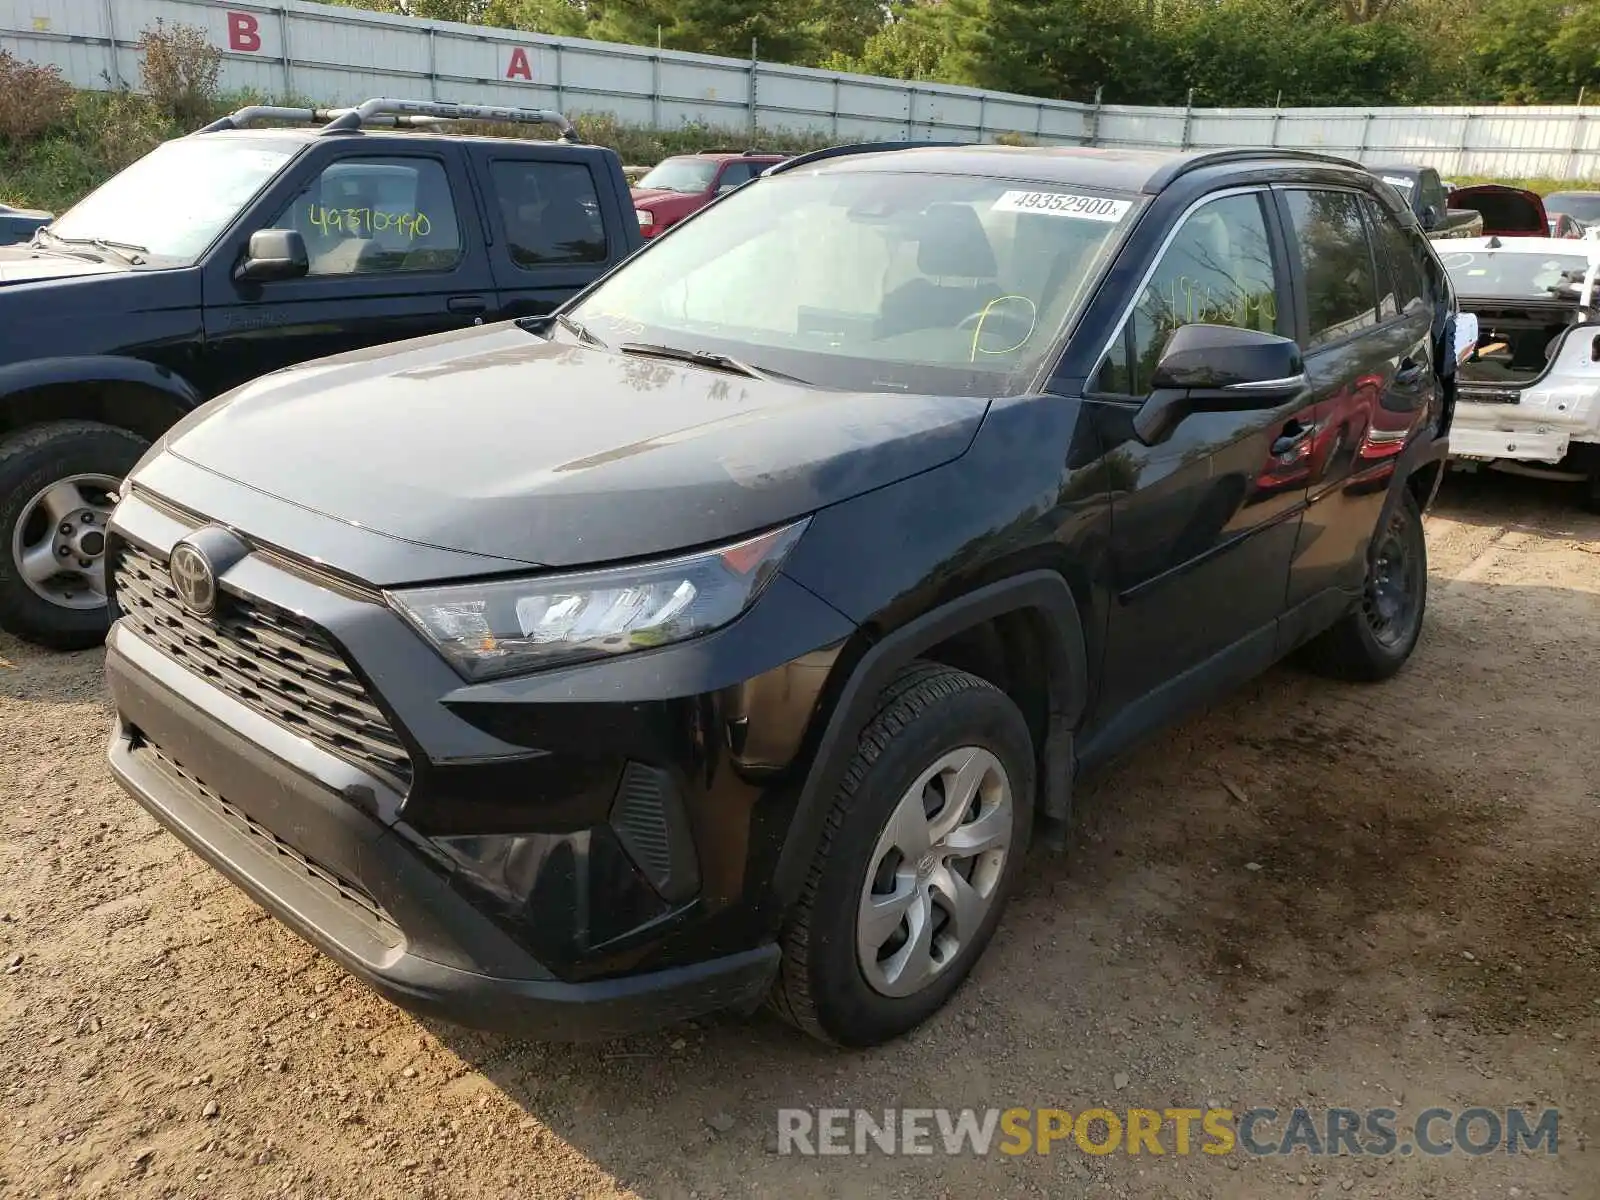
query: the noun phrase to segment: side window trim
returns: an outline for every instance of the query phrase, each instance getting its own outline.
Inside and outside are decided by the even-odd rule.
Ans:
[[[1134,313],[1176,239],[1193,215],[1210,203],[1230,197],[1249,195],[1257,198],[1274,257],[1272,265],[1277,283],[1278,314],[1276,324],[1281,333],[1284,327],[1287,269],[1290,259],[1284,256],[1283,232],[1278,228],[1277,213],[1267,184],[1252,184],[1221,189],[1200,196],[1184,209],[1172,223],[1129,296],[1104,346],[1094,360],[1094,364],[1084,385],[1084,397],[1128,406],[1142,404],[1146,397],[1096,390],[1093,386],[1113,348],[1120,346],[1128,362],[1132,362],[1131,324]]]

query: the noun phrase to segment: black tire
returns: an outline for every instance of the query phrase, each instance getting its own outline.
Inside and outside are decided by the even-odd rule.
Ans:
[[[0,629],[48,648],[64,650],[86,649],[104,641],[108,628],[107,608],[75,609],[55,604],[36,593],[23,579],[12,552],[17,528],[33,498],[52,483],[79,474],[103,475],[123,479],[147,448],[148,442],[125,430],[96,422],[73,420],[26,428],[0,443]]]
[[[1583,506],[1588,512],[1600,514],[1600,471],[1592,474],[1583,484],[1584,492]]]
[[[834,1045],[861,1047],[877,1045],[904,1034],[936,1012],[955,991],[990,940],[1025,859],[1032,824],[1035,778],[1033,746],[1025,719],[1010,698],[977,676],[935,663],[912,663],[881,694],[877,711],[865,727],[828,816],[801,895],[782,937],[783,961],[769,1004],[780,1016],[809,1035]],[[856,921],[875,850],[891,813],[922,774],[945,754],[970,745],[989,751],[998,760],[1010,785],[1012,801],[1011,837],[988,908],[974,935],[923,989],[901,998],[882,994],[868,983],[857,955]]]
[[[1408,660],[1419,638],[1426,609],[1427,589],[1427,550],[1420,506],[1408,488],[1388,524],[1376,535],[1361,602],[1305,648],[1303,659],[1311,669],[1332,678],[1362,682],[1378,682],[1393,676]]]

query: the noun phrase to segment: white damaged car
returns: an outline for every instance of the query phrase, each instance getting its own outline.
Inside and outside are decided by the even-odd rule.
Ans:
[[[1458,464],[1584,483],[1589,504],[1600,508],[1600,313],[1596,312],[1596,284],[1600,277],[1600,242],[1563,239],[1491,237],[1456,241],[1436,247],[1451,277],[1461,311],[1477,316],[1477,339],[1458,369],[1458,405],[1450,434],[1451,454]]]

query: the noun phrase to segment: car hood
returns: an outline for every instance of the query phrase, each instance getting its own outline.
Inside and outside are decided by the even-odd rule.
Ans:
[[[686,193],[661,189],[645,189],[635,188],[630,190],[635,207],[651,207],[665,202],[692,201],[702,199],[704,193]]]
[[[127,269],[119,264],[93,262],[70,255],[34,251],[26,246],[0,247],[0,285],[82,276],[122,273]]]
[[[1547,216],[1540,196],[1535,192],[1503,185],[1486,184],[1458,188],[1447,195],[1450,208],[1475,210],[1483,215],[1485,234],[1548,236]]]
[[[368,530],[435,547],[559,568],[648,555],[729,539],[794,518],[948,462],[966,451],[988,406],[986,399],[825,391],[545,340],[508,323],[345,354],[266,376],[202,407],[167,435],[164,448],[184,460],[287,502]]]

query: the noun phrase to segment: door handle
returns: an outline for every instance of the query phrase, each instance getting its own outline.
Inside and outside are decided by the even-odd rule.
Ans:
[[[1395,384],[1405,387],[1416,386],[1422,379],[1427,365],[1408,358],[1402,361],[1394,377]]]
[[[1291,454],[1313,436],[1316,428],[1314,424],[1306,424],[1296,420],[1291,420],[1284,426],[1280,436],[1272,443],[1271,450],[1272,456],[1279,457]]]
[[[477,314],[485,312],[488,306],[487,302],[482,296],[459,296],[450,298],[447,302],[447,310],[453,313],[468,314]]]

